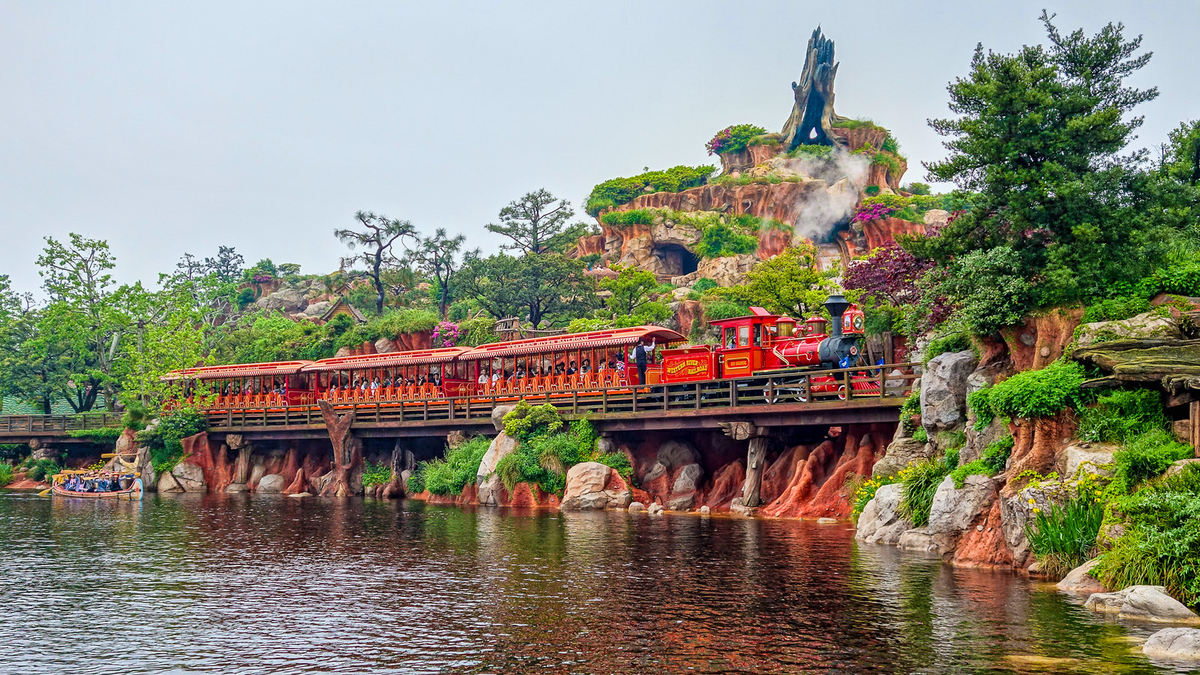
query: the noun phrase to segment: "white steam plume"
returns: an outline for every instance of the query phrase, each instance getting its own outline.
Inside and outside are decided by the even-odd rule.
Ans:
[[[803,203],[797,204],[797,217],[794,227],[794,240],[805,238],[818,242],[828,240],[835,226],[852,215],[858,200],[859,192],[864,186],[869,174],[870,160],[862,155],[849,154],[836,146],[830,155],[823,158],[800,158],[788,161],[788,168],[803,174],[824,180],[829,184],[826,189],[814,191],[801,198]]]

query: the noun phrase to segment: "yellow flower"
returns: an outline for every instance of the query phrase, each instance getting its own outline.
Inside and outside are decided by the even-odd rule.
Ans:
[[[1040,513],[1040,508],[1034,507],[1032,510],[1033,513]]]

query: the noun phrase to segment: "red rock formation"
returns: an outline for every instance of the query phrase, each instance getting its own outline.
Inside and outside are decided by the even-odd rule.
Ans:
[[[777,255],[792,245],[792,237],[791,233],[777,229],[767,229],[759,233],[759,241],[758,248],[756,252],[759,259],[765,260]]]
[[[557,508],[561,505],[558,497],[552,493],[543,492],[538,486],[525,482],[520,482],[514,486],[513,492],[510,496],[505,489],[501,489],[501,505],[516,508]]]
[[[858,150],[869,144],[876,149],[881,149],[888,132],[883,128],[872,126],[863,126],[855,128],[831,127],[832,135],[842,140],[850,151]]]
[[[738,460],[723,467],[714,474],[712,484],[705,493],[703,503],[713,511],[728,511],[734,498],[740,496],[745,477],[745,467],[743,462]]]
[[[675,317],[679,327],[679,332],[683,335],[688,336],[697,322],[703,322],[703,308],[700,300],[682,300],[677,306]]]
[[[762,516],[775,518],[811,518],[826,517],[843,518],[849,516],[852,505],[846,483],[851,474],[869,476],[881,443],[891,436],[885,425],[873,425],[869,427],[849,427],[847,433],[821,443],[805,456],[805,448],[801,445],[785,453],[764,472],[763,496],[766,504],[759,512]],[[787,484],[779,493],[779,486],[785,479]],[[765,500],[778,492],[778,496]]]
[[[580,238],[576,245],[574,256],[578,258],[590,255],[603,255],[605,251],[605,234],[584,236]]]
[[[432,340],[432,330],[427,330],[410,333],[404,333],[396,336],[394,341],[399,347],[401,351],[418,350],[429,349],[433,347]]]
[[[183,464],[191,464],[200,468],[210,492],[223,492],[227,486],[231,483],[235,469],[234,463],[228,456],[227,449],[223,444],[218,445],[210,441],[206,432],[202,432],[180,440],[184,451],[184,459],[179,462]]]
[[[1005,541],[1002,524],[1001,502],[997,499],[975,519],[971,526],[961,537],[952,559],[954,565],[962,567],[1011,567],[1014,561]]]
[[[890,245],[895,243],[897,235],[906,234],[925,234],[928,228],[922,223],[918,223],[896,218],[886,218],[867,221],[863,223],[863,229],[866,240],[867,251],[855,252],[859,254],[864,254],[876,248]]]
[[[1009,425],[1014,438],[1014,446],[1006,472],[1008,476],[1015,477],[1027,470],[1032,470],[1042,474],[1050,473],[1054,468],[1057,456],[1066,446],[1074,435],[1077,427],[1074,414],[1068,409],[1051,418],[1038,418],[1031,420],[1018,420]],[[1013,494],[1016,490],[1006,485],[1004,492],[1006,496]]]
[[[804,446],[796,446],[787,450],[764,470],[760,492],[760,497],[765,504],[770,504],[779,498],[787,489],[798,466],[802,466],[809,456],[809,449]]]
[[[743,171],[758,165],[782,154],[783,148],[782,144],[777,143],[772,145],[752,145],[739,152],[724,153],[719,155],[722,165],[722,173],[727,175],[735,171]]]
[[[283,490],[281,494],[299,494],[307,492],[309,488],[308,483],[305,479],[305,473],[302,468],[295,473],[294,479],[291,482],[288,487]]]
[[[1039,315],[1026,318],[1022,324],[1014,327],[1002,329],[1001,334],[1007,346],[1013,369],[1017,371],[1034,370],[1042,368],[1061,357],[1066,346],[1072,341],[1075,328],[1079,325],[1083,312],[1082,308],[1055,309]]]
[[[811,195],[827,188],[825,181],[809,181],[800,183],[785,182],[776,184],[718,185],[710,184],[675,193],[662,192],[639,196],[626,205],[618,206],[617,211],[651,208],[667,208],[683,211],[720,211],[732,213],[744,213],[765,218],[772,218],[791,225],[795,224],[801,210]],[[605,228],[605,236],[611,236],[609,228]]]

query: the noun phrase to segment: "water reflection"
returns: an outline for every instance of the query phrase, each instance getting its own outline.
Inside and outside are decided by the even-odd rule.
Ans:
[[[151,497],[142,503],[100,503],[8,494],[0,497],[0,571],[6,595],[0,614],[0,672],[293,672],[524,673],[542,670],[567,673],[1022,672],[1160,672],[1133,650],[1145,628],[1102,621],[1046,587],[1008,574],[956,569],[886,547],[854,545],[850,528],[809,523],[639,516],[616,513],[567,514],[427,507],[419,503],[277,498],[230,495]]]

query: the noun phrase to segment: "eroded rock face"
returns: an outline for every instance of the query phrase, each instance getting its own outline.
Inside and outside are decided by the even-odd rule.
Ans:
[[[1096,593],[1090,596],[1084,606],[1096,612],[1115,614],[1121,619],[1127,619],[1169,623],[1200,624],[1200,617],[1177,600],[1166,593],[1166,589],[1161,586],[1137,585],[1112,593]]]
[[[965,422],[966,412],[967,378],[975,369],[975,356],[971,350],[942,354],[930,360],[921,380],[920,402],[922,423],[931,436],[937,431],[955,428]]]
[[[207,492],[208,486],[205,479],[203,470],[199,466],[189,463],[180,462],[171,472],[180,487],[187,492]]]
[[[1076,343],[1078,347],[1087,347],[1098,343],[1121,339],[1145,339],[1150,338],[1179,339],[1183,337],[1176,321],[1169,316],[1162,316],[1152,311],[1123,320],[1098,322],[1082,324],[1079,328]]]
[[[259,480],[254,492],[261,494],[279,494],[288,486],[284,475],[277,474],[269,474],[262,476]]]
[[[495,472],[497,466],[502,459],[515,451],[518,445],[518,440],[502,432],[493,439],[483,457],[477,471],[476,484],[478,489],[477,494],[479,505],[500,506],[503,500],[502,485],[500,478]]]
[[[1176,660],[1200,661],[1200,629],[1190,628],[1167,628],[1154,633],[1143,646],[1143,654],[1153,658],[1162,658]]]
[[[856,534],[857,539],[867,542],[894,545],[898,543],[902,534],[913,528],[912,522],[901,518],[898,511],[901,497],[902,486],[898,483],[879,487],[874,498],[866,505],[859,518]]]
[[[962,533],[975,525],[978,518],[996,497],[998,489],[995,481],[990,477],[982,475],[973,475],[966,478],[962,488],[956,488],[953,479],[948,475],[938,487],[932,503],[927,530],[937,545],[939,553],[945,554],[954,550]]]
[[[884,456],[877,461],[872,469],[872,476],[876,477],[897,475],[901,469],[914,462],[931,457],[934,452],[933,445],[920,442],[910,437],[902,437],[893,441],[888,446]]]
[[[702,468],[699,464],[693,463],[684,466],[675,481],[672,487],[672,493],[681,493],[694,492],[697,488],[698,483],[702,477],[704,472]]]
[[[700,261],[696,271],[686,275],[672,277],[672,284],[679,286],[690,286],[703,277],[712,280],[722,287],[729,287],[737,285],[743,282],[747,273],[760,261],[756,254],[743,254],[718,258],[707,258]]]

